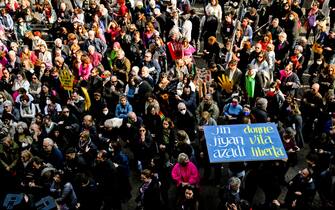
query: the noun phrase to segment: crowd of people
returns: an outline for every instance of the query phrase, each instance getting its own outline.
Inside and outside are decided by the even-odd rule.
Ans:
[[[102,210],[119,210],[128,202],[135,200],[138,210],[176,209],[181,210],[199,210],[208,208],[201,195],[202,186],[208,185],[217,187],[218,209],[237,210],[252,209],[335,209],[335,97],[334,90],[335,68],[335,0],[238,0],[222,1],[214,0],[199,2],[203,7],[203,12],[194,9],[194,3],[187,0],[119,0],[115,1],[75,0],[1,0],[0,33],[0,200],[4,200],[2,209],[36,209],[35,203],[49,195],[54,199],[58,209]],[[226,169],[220,164],[210,164],[204,134],[204,126],[257,123],[276,122],[288,157],[284,160],[252,162],[231,162]],[[9,193],[24,196],[20,202],[7,202]],[[254,198],[260,188],[264,193],[264,201],[255,205]],[[132,179],[137,176],[141,183],[135,194]],[[287,180],[285,175],[290,168],[297,175],[291,180]],[[279,198],[283,189],[288,189],[284,200]],[[317,208],[314,203],[316,193],[320,201]],[[307,151],[308,155],[303,157],[300,151]],[[298,162],[306,167],[296,168]],[[171,198],[171,186],[175,189]]]

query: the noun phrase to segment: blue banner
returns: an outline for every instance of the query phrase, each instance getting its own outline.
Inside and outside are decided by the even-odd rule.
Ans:
[[[276,124],[272,123],[258,123],[254,124],[225,125],[215,126],[204,126],[205,137],[208,150],[209,159],[211,163],[244,161],[251,161],[274,160],[287,158],[286,152],[283,146],[281,138],[278,132]]]

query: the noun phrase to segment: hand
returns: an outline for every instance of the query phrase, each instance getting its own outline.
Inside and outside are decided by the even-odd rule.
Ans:
[[[128,123],[126,124],[129,129],[131,126],[131,125],[132,124]]]
[[[74,101],[70,100],[69,101],[68,99],[67,104],[74,105]]]
[[[224,90],[228,93],[231,93],[233,89],[233,85],[232,83],[226,75],[222,75],[221,79],[220,77],[218,77],[219,83],[219,84],[223,90]]]
[[[29,182],[28,186],[31,187],[35,187],[36,186],[34,182]]]
[[[234,204],[231,204],[229,209],[234,210],[238,210],[237,206],[233,203]]]
[[[294,208],[296,207],[296,204],[297,200],[294,200],[291,206]]]
[[[293,82],[288,82],[287,81],[286,86],[290,86],[293,85]]]
[[[299,196],[303,195],[302,194],[300,191],[296,191],[295,194]]]
[[[281,205],[279,201],[278,200],[274,200],[271,202],[275,205],[279,207]]]
[[[10,172],[9,171],[12,169],[8,166],[6,166],[6,171]]]
[[[60,125],[64,124],[64,121],[59,121],[58,124]]]
[[[292,153],[295,152],[292,148],[288,150],[288,153]]]

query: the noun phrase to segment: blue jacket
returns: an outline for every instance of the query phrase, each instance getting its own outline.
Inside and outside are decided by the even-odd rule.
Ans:
[[[120,102],[119,102],[116,107],[115,114],[116,117],[119,118],[123,118],[123,119],[127,118],[128,114],[128,113],[133,111],[131,103],[130,105],[128,101],[124,107],[123,107]]]

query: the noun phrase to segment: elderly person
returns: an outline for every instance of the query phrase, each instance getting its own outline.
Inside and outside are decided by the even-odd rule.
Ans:
[[[43,141],[43,149],[41,152],[41,156],[46,163],[49,163],[58,169],[62,169],[63,167],[64,162],[64,158],[62,153],[55,144],[53,140],[50,138],[45,138]]]
[[[220,206],[223,207],[227,205],[239,204],[237,203],[239,203],[241,199],[240,196],[240,192],[241,180],[237,177],[232,177],[228,180],[228,184],[222,189],[221,189],[219,194],[220,196]],[[219,209],[221,209],[220,207]],[[228,209],[230,209],[229,207]],[[232,209],[234,209],[233,207]]]
[[[197,186],[199,185],[200,177],[199,172],[197,168],[193,163],[189,161],[189,157],[184,153],[180,153],[178,156],[178,161],[174,166],[172,170],[172,174],[171,174],[173,179],[176,183],[178,187],[181,186],[185,186],[190,185]]]
[[[180,102],[177,107],[178,109],[178,113],[176,114],[175,123],[177,129],[186,131],[192,142],[194,140],[196,120],[194,115],[188,110],[185,104],[186,103]]]
[[[129,59],[125,56],[125,52],[123,50],[119,50],[117,54],[117,58],[114,60],[113,65],[113,72],[125,85],[128,81],[128,75],[131,69],[131,64]]]
[[[20,120],[20,114],[19,110],[14,107],[12,102],[8,100],[7,100],[3,102],[3,109],[4,107],[3,116],[6,112],[7,113],[11,115],[13,120],[17,122],[18,121]]]
[[[212,95],[207,93],[203,100],[199,105],[196,110],[196,117],[199,123],[201,119],[201,116],[202,112],[206,111],[210,113],[211,117],[215,120],[217,120],[219,116],[219,108],[216,103],[213,99]]]
[[[300,86],[300,82],[299,78],[296,73],[293,72],[293,66],[292,64],[288,64],[285,68],[285,69],[280,71],[280,83],[281,81],[280,87],[284,94],[288,95],[295,96],[297,90]]]
[[[287,56],[289,52],[290,48],[289,42],[287,40],[287,35],[285,32],[281,32],[278,36],[278,40],[275,42],[274,43],[275,47],[276,63],[279,67],[281,67],[283,66],[283,62]]]
[[[107,45],[100,39],[95,37],[95,32],[92,30],[88,32],[88,38],[89,39],[85,40],[83,48],[86,51],[88,51],[88,47],[91,45],[94,46],[97,52],[103,55],[106,51],[107,49]]]

